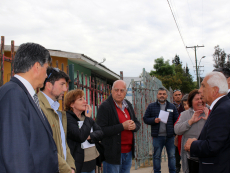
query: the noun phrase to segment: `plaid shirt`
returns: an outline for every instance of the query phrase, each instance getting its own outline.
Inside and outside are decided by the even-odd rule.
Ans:
[[[126,101],[124,99],[122,102],[122,107],[121,109],[113,98],[113,100],[114,102],[119,109],[123,111],[121,112],[124,112],[124,109],[127,108],[128,110],[128,105]]]

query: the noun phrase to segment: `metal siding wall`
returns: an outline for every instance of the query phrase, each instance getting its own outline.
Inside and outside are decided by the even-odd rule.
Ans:
[[[142,162],[144,166],[146,161],[150,162],[150,158],[152,158],[153,149],[152,144],[151,130],[151,126],[147,125],[143,122],[143,118],[146,110],[149,104],[156,101],[157,99],[157,90],[161,87],[163,87],[162,83],[159,79],[151,77],[143,68],[142,78],[141,81],[137,81],[131,80],[132,96],[132,101],[135,113],[142,126],[141,127],[139,131],[135,134],[135,169],[137,169],[140,165]],[[171,88],[169,92],[168,90],[168,99],[171,103],[172,99],[172,91]],[[162,158],[166,159],[166,154],[164,148]]]

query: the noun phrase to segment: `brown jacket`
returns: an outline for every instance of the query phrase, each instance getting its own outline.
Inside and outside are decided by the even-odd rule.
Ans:
[[[70,150],[67,144],[67,139],[66,142],[66,160],[65,160],[63,151],[61,139],[61,135],[59,121],[59,117],[57,113],[52,109],[47,99],[43,93],[41,92],[38,93],[39,103],[41,108],[43,112],[47,118],[49,122],[52,129],[53,134],[53,138],[56,144],[58,152],[58,159],[59,169],[60,173],[71,173],[72,169],[76,170],[75,167],[75,163],[73,158],[70,152]],[[67,120],[66,113],[65,111],[61,111],[62,113],[62,122],[65,133],[65,136],[67,136]]]

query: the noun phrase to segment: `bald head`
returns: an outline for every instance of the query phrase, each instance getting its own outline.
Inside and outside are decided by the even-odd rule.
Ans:
[[[116,87],[116,85],[122,85],[122,83],[125,87],[126,89],[126,83],[122,80],[116,80],[113,84],[112,89]]]
[[[126,83],[122,80],[118,80],[114,82],[112,88],[112,96],[114,101],[120,106],[126,95]]]

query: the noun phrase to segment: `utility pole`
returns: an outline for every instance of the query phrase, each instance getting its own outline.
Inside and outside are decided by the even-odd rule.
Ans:
[[[195,56],[196,68],[197,82],[197,86],[199,86],[198,70],[197,61],[196,48],[199,47],[203,47],[205,46],[200,46],[196,45],[198,46],[187,47],[186,45],[186,48],[194,48],[195,52]]]

